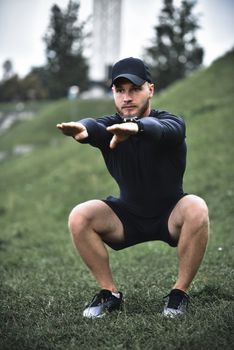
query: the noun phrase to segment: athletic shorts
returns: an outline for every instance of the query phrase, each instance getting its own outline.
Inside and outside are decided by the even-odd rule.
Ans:
[[[110,199],[114,197],[108,197],[107,199],[103,200],[114,212],[118,217],[122,223],[124,230],[124,241],[119,243],[105,242],[108,246],[115,250],[119,250],[141,243],[149,241],[162,241],[168,244],[173,247],[176,247],[178,242],[172,239],[169,232],[168,227],[168,223],[169,217],[175,205],[169,208],[169,210],[159,217],[154,217],[146,218],[138,216],[129,211],[124,207],[120,201],[116,200],[114,201]]]

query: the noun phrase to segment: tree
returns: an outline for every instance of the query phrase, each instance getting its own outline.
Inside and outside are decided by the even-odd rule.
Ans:
[[[159,81],[159,89],[162,89],[177,80],[183,78],[201,65],[203,58],[203,50],[197,42],[195,34],[197,29],[199,28],[198,22],[198,18],[192,13],[197,1],[193,0],[183,0],[180,7],[176,8],[174,5],[173,0],[164,0],[164,4],[159,17],[159,24],[154,27],[155,31],[155,37],[153,40],[153,45],[146,49],[146,60],[151,69],[152,74],[154,81]]]
[[[20,94],[21,94],[20,89],[20,80],[18,76],[19,75],[12,75],[10,78],[1,82],[0,83],[0,102],[19,101],[21,97]]]
[[[3,79],[4,81],[9,79],[14,75],[13,70],[13,65],[11,60],[10,59],[6,59],[8,60],[4,61],[3,66],[2,64],[3,70]]]
[[[42,80],[40,76],[35,72],[32,70],[29,74],[20,81],[21,100],[25,101],[26,100],[43,100],[47,98],[48,96],[48,92],[45,86],[43,86]]]
[[[47,66],[48,76],[48,86],[50,97],[54,98],[66,96],[68,89],[71,85],[79,85],[81,91],[87,89],[88,77],[88,66],[83,53],[85,35],[83,33],[85,23],[77,24],[80,3],[75,1],[69,0],[69,2],[66,10],[62,11],[57,5],[54,5],[51,10],[51,16],[48,31],[44,38],[46,45]]]

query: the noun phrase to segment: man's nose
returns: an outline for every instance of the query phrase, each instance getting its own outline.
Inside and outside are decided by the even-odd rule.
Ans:
[[[129,92],[125,92],[124,95],[124,102],[127,102],[132,101],[132,97],[130,93]]]

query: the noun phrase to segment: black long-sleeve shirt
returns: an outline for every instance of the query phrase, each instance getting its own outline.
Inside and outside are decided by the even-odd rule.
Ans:
[[[114,149],[110,149],[109,144],[113,135],[105,129],[114,124],[119,124],[123,122],[122,117],[118,114],[102,117],[97,119],[87,118],[79,121],[87,128],[88,133],[88,137],[81,142],[100,148],[108,170],[118,184],[120,191],[120,197],[117,199],[112,196],[112,201],[120,201],[122,205],[132,212],[140,216],[147,217],[159,216],[172,207],[183,195],[183,175],[185,170],[186,160],[185,125],[183,119],[165,111],[152,110],[148,117],[141,118],[141,122],[144,130],[142,133],[130,136],[127,140],[119,143]]]

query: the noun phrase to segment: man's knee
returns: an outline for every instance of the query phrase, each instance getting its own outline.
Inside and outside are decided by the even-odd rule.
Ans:
[[[70,231],[73,236],[77,236],[84,231],[85,231],[90,224],[91,219],[88,214],[87,211],[88,210],[85,210],[82,204],[80,204],[73,208],[69,215],[68,220],[68,226]]]
[[[209,223],[209,219],[208,208],[206,202],[201,198],[196,196],[192,196],[189,205],[186,207],[185,212],[185,221],[189,222],[192,225],[198,228],[208,228]]]

